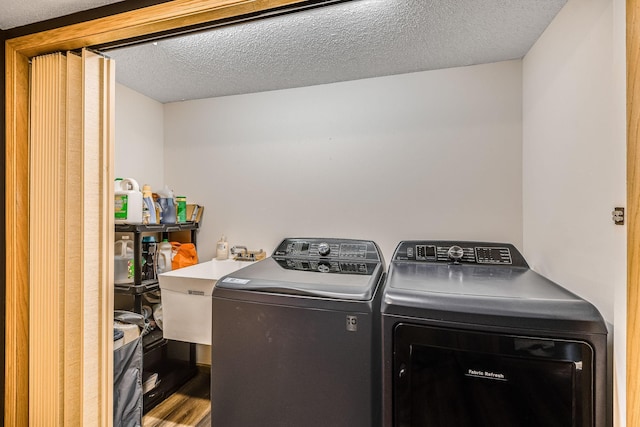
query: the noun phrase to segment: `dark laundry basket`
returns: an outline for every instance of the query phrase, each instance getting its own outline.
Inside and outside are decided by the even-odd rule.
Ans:
[[[139,337],[114,351],[113,420],[113,425],[119,427],[142,427],[143,403],[142,370],[143,353],[142,350],[142,338]],[[116,330],[114,333],[114,341],[123,335],[121,331]]]

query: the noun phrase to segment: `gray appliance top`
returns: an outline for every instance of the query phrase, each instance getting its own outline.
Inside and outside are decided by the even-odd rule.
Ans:
[[[241,269],[220,279],[216,284],[216,288],[264,292],[268,293],[296,295],[358,301],[370,301],[373,296],[384,272],[384,263],[381,252],[373,241],[346,239],[290,238],[282,241],[274,251],[272,256]]]
[[[522,256],[513,245],[499,243],[445,241],[403,241],[396,248],[382,296],[382,313],[436,320],[500,326],[511,326],[518,325],[533,329],[565,329],[586,332],[606,333],[606,326],[600,314],[593,305],[550,280],[531,270]]]

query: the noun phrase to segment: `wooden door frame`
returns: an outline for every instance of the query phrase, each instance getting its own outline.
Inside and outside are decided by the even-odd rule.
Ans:
[[[6,129],[5,162],[6,269],[5,376],[5,425],[28,425],[28,298],[29,280],[28,275],[29,257],[28,244],[29,226],[27,217],[29,196],[28,125],[28,62],[30,57],[55,51],[71,50],[114,42],[245,15],[302,2],[304,0],[176,0],[146,8],[7,40],[5,44],[6,87],[5,102]],[[640,223],[637,219],[640,211],[640,151],[638,147],[640,131],[640,106],[633,102],[640,97],[640,81],[637,76],[640,69],[640,2],[627,0],[627,195],[628,278],[627,283],[627,426],[640,425],[640,315],[640,246]]]
[[[627,261],[627,339],[626,362],[626,408],[627,426],[640,426],[640,272],[640,192],[640,127],[640,2],[633,0],[627,0],[626,5],[627,105]]]
[[[29,331],[28,327],[29,311],[29,249],[28,245],[29,227],[28,215],[29,207],[29,167],[28,111],[29,93],[29,58],[51,52],[73,50],[156,34],[252,14],[276,8],[303,3],[303,0],[175,0],[141,9],[19,37],[8,39],[5,44],[6,89],[5,100],[6,130],[5,160],[6,188],[5,204],[6,226],[6,283],[5,400],[4,417],[5,425],[28,425]],[[91,327],[110,328],[111,325],[91,325]],[[106,411],[111,408],[101,408]]]

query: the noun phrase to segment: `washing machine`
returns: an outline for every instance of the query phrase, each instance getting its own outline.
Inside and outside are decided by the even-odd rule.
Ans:
[[[370,427],[380,424],[381,370],[379,319],[379,296],[385,273],[383,256],[374,241],[346,239],[290,238],[281,241],[271,256],[222,278],[217,282],[212,294],[211,398],[212,402],[212,425],[228,427],[284,426],[295,427]]]
[[[610,336],[605,321],[593,305],[530,269],[524,258],[512,244],[456,241],[403,241],[396,247],[383,291],[381,305],[383,368],[383,427],[487,427],[491,426],[546,427],[607,427],[612,425]]]

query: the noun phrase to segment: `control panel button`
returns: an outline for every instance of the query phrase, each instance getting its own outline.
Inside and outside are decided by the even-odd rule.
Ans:
[[[454,245],[449,248],[447,254],[448,258],[449,258],[457,262],[458,261],[464,256],[464,250],[459,246]]]
[[[322,273],[327,273],[331,271],[331,265],[328,263],[324,262],[320,262],[318,265],[317,270]]]
[[[436,261],[437,257],[436,246],[432,245],[415,245],[415,259],[418,261]],[[406,252],[409,253],[409,249],[414,249],[409,247]],[[413,256],[413,250],[411,250],[412,254]]]
[[[475,250],[477,262],[481,264],[512,264],[512,259],[510,250],[506,247],[476,247]]]
[[[318,245],[318,252],[320,256],[328,256],[331,251],[330,247],[328,243],[323,242]]]

